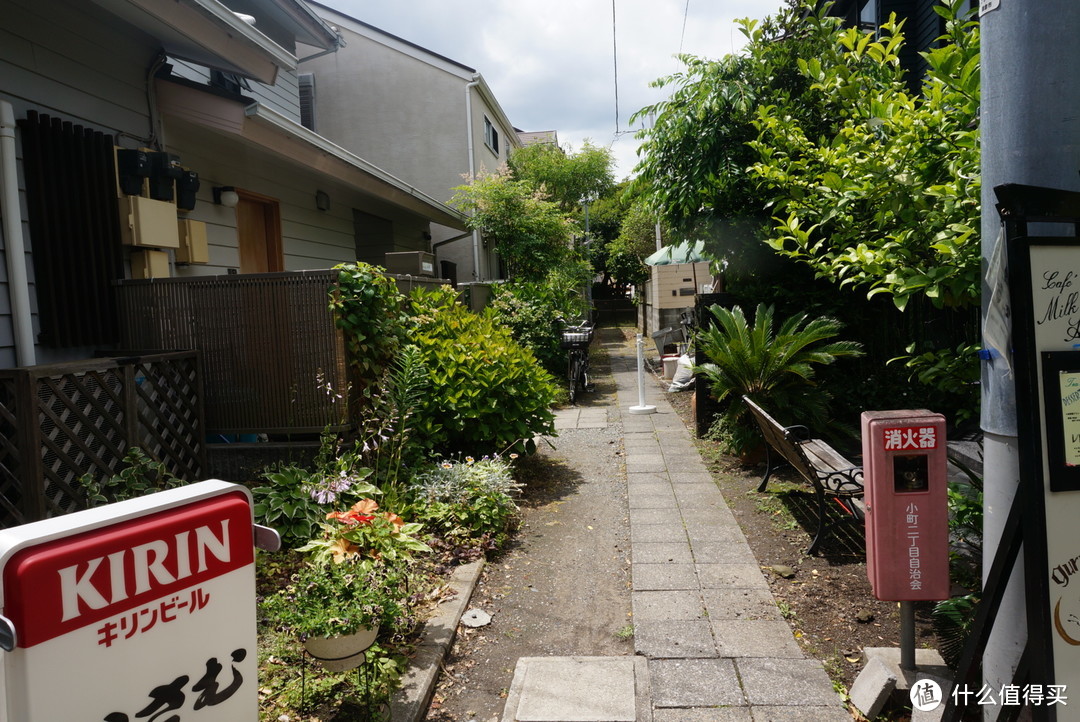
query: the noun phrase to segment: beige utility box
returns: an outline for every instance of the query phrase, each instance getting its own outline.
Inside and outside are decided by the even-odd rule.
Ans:
[[[209,262],[207,228],[204,222],[187,219],[179,219],[178,226],[179,245],[176,252],[176,263],[204,264]]]
[[[170,278],[169,255],[166,251],[148,250],[139,249],[132,252],[130,257],[132,277],[136,279],[163,278]]]
[[[660,265],[651,267],[648,298],[651,305],[657,308],[682,308],[694,306],[696,296],[702,285],[711,284],[710,262],[699,262],[697,263]]]
[[[140,196],[125,196],[119,199],[122,240],[125,245],[160,248],[171,248],[175,249],[179,247],[179,237],[177,223],[177,210],[174,203],[155,200]]]
[[[420,251],[410,252],[389,252],[385,254],[385,265],[388,272],[392,274],[396,274],[431,277],[435,277],[435,256],[431,253]]]

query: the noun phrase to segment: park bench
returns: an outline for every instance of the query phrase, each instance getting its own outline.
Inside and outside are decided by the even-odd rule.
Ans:
[[[743,395],[744,401],[762,432],[766,442],[766,471],[757,491],[764,492],[773,471],[787,463],[813,486],[817,502],[818,525],[815,536],[807,552],[812,555],[816,553],[828,530],[829,523],[826,514],[826,498],[834,499],[852,520],[861,522],[864,518],[862,469],[849,461],[822,440],[811,438],[808,428],[800,425],[782,426],[750,398]],[[777,453],[782,459],[776,459]]]

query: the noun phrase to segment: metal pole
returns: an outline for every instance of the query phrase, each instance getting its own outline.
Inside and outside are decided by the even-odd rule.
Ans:
[[[656,405],[646,405],[645,401],[644,374],[644,343],[642,334],[638,333],[636,339],[637,361],[638,393],[638,398],[639,402],[637,406],[630,407],[629,412],[632,414],[649,414],[656,413]]]
[[[1029,3],[1002,0],[998,2],[984,2],[980,20],[981,35],[982,247],[985,268],[998,270],[997,276],[986,275],[983,288],[983,317],[996,313],[990,298],[1004,286],[1005,269],[994,263],[1000,226],[993,187],[1007,183],[1019,183],[1080,191],[1076,160],[1080,152],[1079,76],[1073,70],[1080,62],[1080,43],[1075,42],[1075,29],[1080,26],[1080,4],[1072,0],[1047,0],[1035,10]],[[984,434],[984,575],[989,571],[1020,479],[1014,382],[1007,362],[990,352],[983,361],[981,423]],[[1028,634],[1026,615],[1024,565],[1019,561],[1009,583],[983,657],[983,682],[995,690],[1010,683]],[[999,710],[992,705],[984,708],[984,719],[994,719]],[[984,346],[994,352],[992,340],[984,336]],[[1052,645],[1052,639],[1040,639],[1040,648]],[[1048,683],[1052,680],[1037,677],[1033,682]]]
[[[901,630],[900,653],[900,670],[906,672],[916,672],[915,647],[915,612],[914,603],[910,601],[900,601]]]

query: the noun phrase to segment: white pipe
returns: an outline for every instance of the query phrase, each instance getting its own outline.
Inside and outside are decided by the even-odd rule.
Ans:
[[[480,84],[480,74],[475,74],[472,81],[466,84],[465,91],[467,124],[466,133],[470,182],[475,179],[476,169],[474,153],[472,98],[471,90]],[[474,266],[473,275],[476,281],[482,281],[480,271],[480,247],[479,234],[478,230],[472,230],[472,245]]]
[[[15,136],[15,120],[13,107],[9,102],[0,100],[0,213],[3,217],[3,228],[4,246],[8,275],[8,288],[11,303],[17,366],[35,366],[36,360],[22,224],[17,172]]]

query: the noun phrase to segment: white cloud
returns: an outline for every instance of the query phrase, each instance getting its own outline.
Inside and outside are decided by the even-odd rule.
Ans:
[[[579,149],[586,138],[596,145],[611,145],[617,162],[617,178],[630,174],[636,162],[636,142],[627,124],[634,112],[663,98],[663,91],[648,87],[652,81],[680,69],[674,56],[680,52],[716,58],[741,48],[743,39],[734,22],[739,17],[760,18],[776,12],[781,0],[615,0],[615,48],[610,0],[551,0],[543,4],[490,0],[399,0],[390,3],[365,0],[321,0],[324,4],[430,50],[477,69],[488,82],[511,122],[523,130],[557,130],[560,140]],[[616,104],[616,57],[618,68],[618,108]]]

